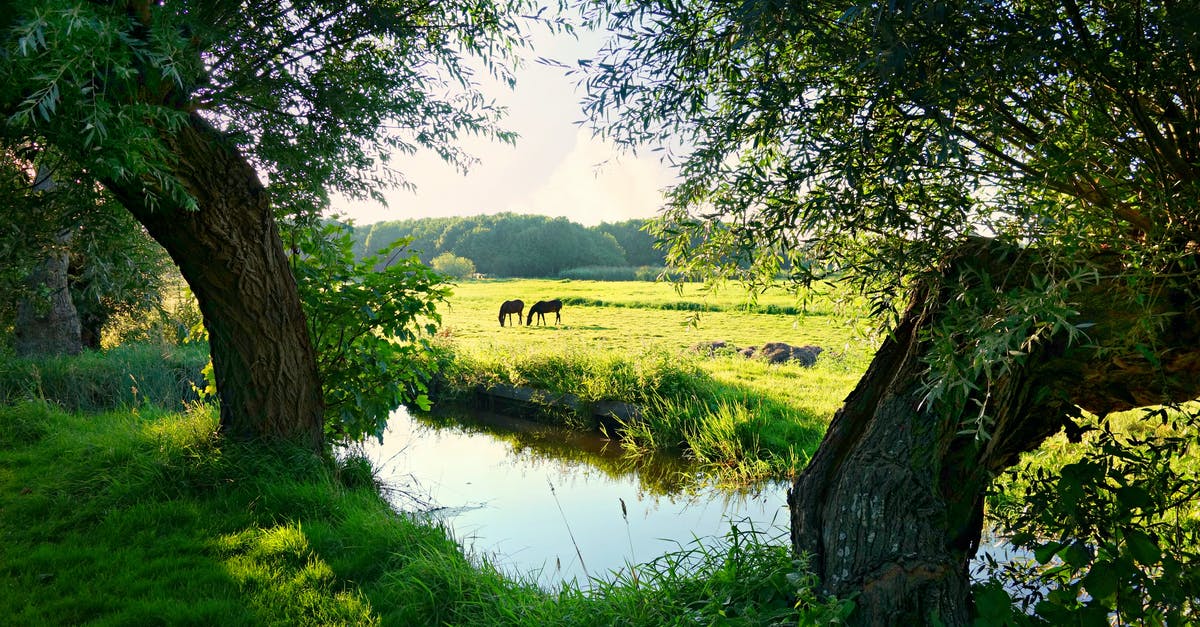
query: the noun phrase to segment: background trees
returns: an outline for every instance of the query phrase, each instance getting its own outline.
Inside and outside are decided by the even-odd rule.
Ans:
[[[161,305],[160,293],[168,260],[162,251],[130,216],[84,172],[60,155],[34,150],[5,150],[1,167],[6,174],[0,186],[0,219],[8,226],[0,237],[0,292],[7,296],[0,300],[0,327],[6,340],[36,336],[61,338],[49,344],[18,342],[18,354],[72,353],[84,348],[100,348],[102,327],[115,316],[152,315]],[[45,283],[47,267],[52,267],[59,286],[53,290]],[[52,313],[54,300],[61,311]]]
[[[931,0],[882,3],[809,2],[801,3],[586,2],[592,20],[618,32],[596,62],[583,65],[590,114],[601,132],[628,144],[674,140],[687,148],[674,154],[685,180],[673,189],[660,233],[674,239],[670,258],[695,272],[765,281],[785,266],[806,286],[834,272],[861,287],[893,323],[890,337],[792,493],[795,549],[812,552],[827,592],[860,594],[858,620],[968,621],[971,611],[964,561],[974,552],[982,519],[982,495],[992,477],[1064,424],[1073,430],[1081,408],[1100,414],[1160,402],[1190,400],[1200,394],[1197,229],[1200,194],[1200,11],[1193,4],[1149,1],[988,2]],[[1122,604],[1105,588],[1088,603],[1101,614]],[[1136,590],[1121,602],[1142,611],[1154,602]]]
[[[427,263],[445,252],[471,259],[479,272],[492,276],[555,277],[564,270],[592,266],[661,266],[665,264],[664,252],[654,248],[654,237],[642,229],[648,220],[631,220],[617,224],[603,223],[594,227],[584,227],[561,218],[504,213],[496,215],[455,218],[428,218],[378,223],[355,229],[356,251],[378,250],[401,239],[409,240],[404,247],[416,253]]]

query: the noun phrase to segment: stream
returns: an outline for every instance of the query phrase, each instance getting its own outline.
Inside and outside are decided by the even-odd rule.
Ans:
[[[703,483],[682,458],[655,454],[634,458],[624,454],[618,443],[593,433],[582,433],[500,414],[465,409],[448,416],[414,417],[402,408],[392,415],[382,444],[372,440],[362,451],[376,466],[391,504],[400,511],[424,511],[446,524],[468,553],[487,560],[504,573],[534,581],[547,589],[573,579],[586,589],[592,577],[611,579],[614,572],[676,550],[710,546],[722,540],[735,522],[741,530],[753,529],[785,543],[787,530],[786,484],[781,482],[753,492],[727,492]]]
[[[731,526],[763,533],[771,542],[787,544],[788,516],[785,498],[787,482],[776,482],[752,491],[726,491],[707,483],[683,458],[663,454],[634,457],[625,454],[618,443],[595,433],[584,433],[491,412],[463,408],[442,415],[414,417],[402,408],[392,415],[382,444],[372,440],[360,451],[373,462],[390,503],[399,511],[424,513],[446,525],[468,554],[487,561],[506,574],[552,589],[572,579],[585,589],[592,587],[592,578],[611,580],[618,573],[672,551],[691,550],[723,544]],[[1020,557],[1001,539],[987,535],[971,570],[975,573],[985,555],[1004,561]]]

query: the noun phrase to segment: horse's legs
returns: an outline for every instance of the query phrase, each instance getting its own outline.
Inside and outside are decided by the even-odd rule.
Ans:
[[[556,324],[559,324],[561,321],[561,315],[559,311],[555,311],[556,317]]]

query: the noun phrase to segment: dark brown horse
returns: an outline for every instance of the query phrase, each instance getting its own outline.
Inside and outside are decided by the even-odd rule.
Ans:
[[[510,300],[503,303],[500,308],[499,315],[499,321],[502,328],[505,324],[506,315],[510,317],[515,314],[517,322],[520,325],[524,307],[523,301],[519,300]]]
[[[554,313],[556,316],[556,325],[561,321],[561,315],[562,301],[557,299],[547,301],[539,301],[530,307],[528,316],[526,322],[526,326],[531,325],[535,314],[537,315],[539,324],[545,323],[545,313]]]

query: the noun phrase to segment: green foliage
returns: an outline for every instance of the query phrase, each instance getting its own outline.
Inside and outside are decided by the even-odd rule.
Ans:
[[[0,330],[7,330],[13,321],[17,304],[23,301],[37,306],[48,298],[27,281],[31,270],[51,253],[68,253],[70,295],[81,320],[84,347],[100,348],[101,336],[114,318],[151,315],[161,312],[160,293],[169,274],[170,263],[165,253],[89,174],[54,151],[5,149],[0,152],[0,193],[0,220],[10,226],[0,237],[0,324]],[[44,178],[35,192],[31,176],[35,171]]]
[[[430,263],[430,267],[436,272],[444,276],[460,280],[470,278],[476,271],[474,263],[469,259],[452,254],[447,252],[437,256]]]
[[[189,325],[186,314],[181,310],[170,311],[170,303],[164,302],[170,278],[178,276],[165,252],[132,217],[110,198],[96,206],[96,214],[82,220],[71,241],[70,285],[74,302],[84,330],[84,344],[99,349],[104,333],[112,331],[115,320],[156,317],[166,327],[177,320],[181,325]],[[175,326],[163,333],[164,340],[179,343],[186,337],[188,326]],[[179,320],[176,314],[185,314],[185,319]]]
[[[846,615],[852,604],[817,597],[815,580],[776,538],[734,525],[723,542],[700,541],[608,579],[547,591],[500,575],[494,567],[468,560],[443,527],[418,524],[415,517],[395,513],[379,493],[360,457],[337,461],[285,445],[266,447],[237,444],[215,437],[217,411],[202,405],[183,415],[149,412],[70,416],[39,402],[0,407],[0,534],[5,538],[0,576],[0,614],[14,624],[180,624],[192,622],[226,625],[297,624],[412,625],[659,625],[680,623],[747,625],[789,623],[826,624]]]
[[[636,267],[650,266],[655,267],[663,267],[666,263],[665,251],[656,247],[656,237],[649,232],[650,220],[638,219],[633,219],[615,223],[601,222],[594,230],[611,235],[625,253],[625,259],[628,265]]]
[[[943,304],[940,321],[929,330],[928,349],[923,358],[933,374],[925,381],[924,401],[948,420],[956,420],[962,433],[984,440],[991,438],[995,418],[988,413],[987,401],[993,397],[994,387],[1001,378],[1025,364],[1030,355],[1056,342],[1068,347],[1088,342],[1086,330],[1095,323],[1081,321],[1071,297],[1086,285],[1093,285],[1099,280],[1095,269],[1084,268],[1069,272],[1044,267],[1030,278],[1031,285],[1013,287],[994,284],[986,273],[965,268],[963,276],[945,278],[938,283],[940,289],[958,295]]]
[[[381,438],[390,412],[406,402],[428,410],[427,383],[432,374],[422,370],[420,357],[431,349],[427,339],[436,332],[440,317],[435,308],[448,294],[441,277],[419,262],[415,255],[401,256],[398,246],[379,272],[373,270],[381,261],[374,256],[358,262],[354,259],[350,234],[341,225],[331,222],[307,227],[293,225],[290,239],[298,244],[299,254],[293,257],[292,266],[307,317],[310,336],[317,354],[325,399],[327,432],[334,437],[360,440],[370,436]]]
[[[101,339],[102,348],[110,348],[132,343],[139,344],[179,345],[198,342],[207,343],[208,339],[197,301],[182,279],[176,278],[159,284],[157,296],[158,303],[154,311],[141,313],[122,311],[108,321]]]
[[[1004,527],[1014,532],[1012,544],[1031,550],[1037,561],[1025,568],[1014,564],[996,574],[1014,587],[1050,591],[1025,600],[1039,616],[1056,625],[1074,616],[1103,618],[1114,615],[1121,624],[1184,624],[1196,617],[1200,588],[1200,469],[1193,459],[1200,448],[1200,416],[1195,407],[1146,409],[1129,418],[1125,429],[1115,430],[1112,419],[1098,419],[1074,454],[1057,464],[1026,464],[1007,477],[1007,490],[1023,500],[1004,504],[996,512]]]
[[[453,143],[460,133],[479,134],[510,143],[514,137],[497,126],[502,111],[479,94],[465,64],[466,57],[482,57],[487,73],[511,85],[511,66],[524,43],[523,30],[537,22],[560,30],[568,27],[525,2],[399,3],[384,12],[370,3],[310,2],[254,10],[235,3],[151,3],[136,11],[120,3],[42,0],[12,4],[0,61],[0,112],[8,121],[8,133],[20,138],[42,138],[71,156],[101,180],[129,183],[146,177],[145,192],[169,207],[195,208],[195,200],[169,172],[177,158],[165,137],[185,124],[190,111],[203,110],[242,154],[271,173],[269,187],[279,208],[289,213],[322,209],[332,189],[353,197],[378,196],[378,187],[406,183],[402,174],[387,166],[391,154],[430,150],[462,169],[473,159]]]
[[[580,62],[581,83],[587,88],[585,108],[597,130],[623,145],[667,145],[682,177],[654,234],[669,241],[669,259],[697,271],[766,285],[784,267],[804,284],[841,271],[872,292],[881,310],[891,309],[913,275],[933,269],[967,235],[987,232],[1066,259],[1107,251],[1123,254],[1129,274],[1193,266],[1178,243],[1195,240],[1190,222],[1200,191],[1190,159],[1191,139],[1168,129],[1200,127],[1200,109],[1177,95],[1193,92],[1197,7],[1170,2],[1127,3],[1081,2],[971,3],[952,9],[938,2],[851,3],[821,0],[797,6],[766,2],[720,3],[611,0],[586,5],[586,21],[615,33],[594,61]]]
[[[619,266],[662,265],[662,255],[653,253],[649,236],[623,240],[631,246],[646,247],[647,251],[636,248],[626,251],[611,231],[623,233],[645,223],[641,221],[587,228],[562,218],[504,213],[504,214],[454,218],[428,218],[377,223],[355,231],[357,255],[374,252],[399,240],[408,239],[407,249],[417,252],[428,263],[441,254],[448,253],[471,259],[480,273],[495,277],[554,277],[569,269],[594,266]],[[632,259],[652,259],[649,263],[632,263]]]

